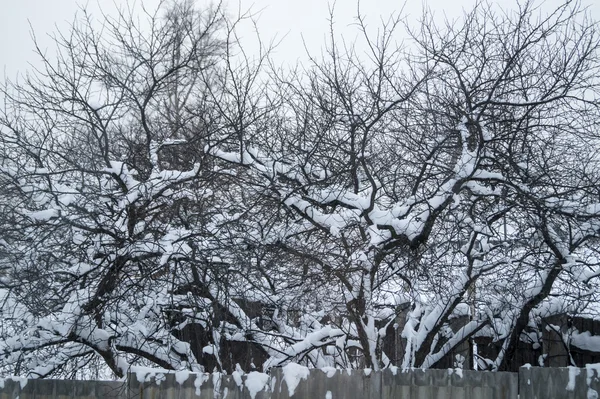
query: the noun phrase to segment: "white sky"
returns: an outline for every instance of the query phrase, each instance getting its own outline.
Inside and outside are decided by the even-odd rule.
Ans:
[[[101,17],[99,9],[107,13],[113,13],[117,6],[125,4],[127,0],[36,0],[0,0],[0,79],[4,76],[12,78],[30,68],[27,63],[38,64],[33,48],[30,32],[32,27],[42,47],[52,54],[53,48],[47,34],[56,31],[57,27],[61,29],[67,29],[80,5],[86,5],[97,18]],[[312,52],[317,52],[322,48],[327,30],[328,0],[238,0],[229,0],[229,10],[235,12],[239,6],[243,10],[251,9],[260,13],[258,25],[263,40],[268,41],[274,37],[284,38],[275,55],[277,61],[294,61],[305,56],[302,37]],[[361,0],[361,11],[366,15],[369,26],[375,29],[381,18],[387,18],[391,13],[402,8],[403,0]],[[336,29],[348,34],[347,40],[351,41],[357,33],[349,28],[356,13],[357,0],[337,0],[335,5],[336,15]],[[476,0],[429,0],[425,3],[440,16],[445,14],[452,18],[459,16],[464,8],[469,10]],[[417,20],[421,13],[422,5],[420,0],[407,0],[403,12],[411,20]],[[596,20],[600,20],[600,0],[582,0],[585,5],[589,5],[592,15]],[[153,9],[159,0],[137,0],[138,7],[142,1],[148,8]],[[546,0],[541,7],[550,10],[561,0]],[[515,6],[517,0],[496,0],[507,7]],[[249,25],[242,35],[253,36]],[[196,0],[200,4],[208,4],[209,0]]]

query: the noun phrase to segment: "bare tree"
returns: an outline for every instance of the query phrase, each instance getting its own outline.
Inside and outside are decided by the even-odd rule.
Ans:
[[[598,31],[578,2],[569,1],[547,14],[526,1],[513,12],[482,2],[460,20],[440,27],[426,11],[417,28],[406,27],[410,38],[401,47],[394,40],[405,25],[394,16],[373,36],[359,11],[357,24],[366,53],[338,38],[333,27],[324,55],[290,70],[271,66],[268,45],[252,56],[240,48],[235,28],[248,14],[230,21],[219,8],[199,14],[187,1],[147,15],[152,29],[144,32],[129,12],[107,19],[99,32],[85,14],[68,36],[57,36],[58,58],[55,62],[41,55],[45,66],[21,83],[2,87],[7,103],[0,117],[1,140],[0,186],[8,194],[1,199],[0,284],[1,311],[0,366],[14,373],[46,377],[106,366],[119,377],[132,365],[155,365],[166,369],[264,371],[291,361],[315,367],[436,367],[477,337],[488,337],[492,349],[480,347],[481,364],[498,371],[519,367],[516,351],[525,339],[540,340],[542,318],[564,312],[592,311],[600,265],[597,256],[600,215],[598,160]],[[390,340],[403,348],[390,351]]]
[[[386,367],[392,363],[382,350],[382,338],[399,319],[406,348],[400,364],[404,367],[432,367],[461,344],[476,335],[487,335],[501,346],[498,355],[489,361],[493,369],[507,370],[515,367],[514,354],[523,333],[541,315],[565,310],[572,298],[564,292],[581,292],[591,281],[572,276],[596,270],[598,174],[594,173],[598,135],[594,127],[598,117],[598,34],[595,22],[590,21],[578,2],[567,2],[546,15],[531,3],[523,3],[514,13],[482,2],[457,23],[439,27],[427,11],[417,30],[408,30],[413,40],[411,49],[396,48],[392,38],[400,20],[390,19],[375,38],[369,37],[363,16],[357,18],[369,51],[359,55],[353,45],[337,42],[333,30],[325,58],[313,58],[310,67],[278,78],[280,95],[285,99],[281,114],[282,122],[231,151],[211,150],[214,155],[252,170],[259,184],[270,189],[264,193],[288,212],[287,221],[268,241],[270,246],[286,253],[300,265],[305,286],[319,293],[321,310],[332,315],[346,340],[324,338],[316,345],[299,346],[308,351],[320,346],[336,346],[330,353],[341,353],[339,365]],[[459,328],[451,328],[452,317],[469,313],[472,320]],[[277,364],[302,355],[288,350],[270,364]],[[362,362],[354,363],[347,356],[351,347],[362,353]],[[411,307],[407,315],[396,314],[405,301]],[[556,297],[563,305],[553,308],[547,305]]]
[[[67,35],[56,35],[57,59],[53,62],[38,48],[44,66],[17,84],[8,83],[2,90],[8,104],[2,115],[3,180],[19,194],[20,201],[8,204],[16,233],[7,244],[15,262],[3,280],[4,320],[14,317],[14,324],[7,323],[2,348],[4,365],[19,364],[23,371],[43,377],[100,356],[116,376],[121,376],[136,358],[171,369],[199,367],[189,345],[173,336],[175,314],[191,307],[183,293],[177,295],[168,285],[192,279],[189,269],[179,270],[183,262],[196,248],[188,244],[191,237],[207,234],[189,226],[191,220],[211,217],[203,208],[211,196],[212,172],[202,151],[204,140],[218,129],[203,112],[203,93],[207,92],[215,66],[225,53],[224,16],[219,8],[198,13],[188,1],[154,13],[144,10],[151,29],[143,32],[131,11],[124,10],[115,18],[106,16],[99,31],[85,10]],[[10,340],[10,333],[21,337]]]

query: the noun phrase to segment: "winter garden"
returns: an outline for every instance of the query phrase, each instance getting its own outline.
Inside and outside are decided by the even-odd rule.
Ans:
[[[544,365],[544,319],[560,316],[564,346],[584,341],[590,351],[600,352],[600,340],[568,323],[573,317],[599,318],[600,256],[600,28],[578,1],[568,1],[551,10],[531,1],[505,8],[482,2],[453,23],[440,22],[427,10],[416,25],[399,14],[374,27],[359,12],[355,27],[360,47],[343,40],[333,28],[322,53],[310,55],[310,63],[281,68],[270,59],[273,47],[263,42],[257,55],[244,52],[235,29],[249,14],[235,18],[224,8],[199,9],[184,1],[146,11],[143,30],[139,19],[125,11],[97,25],[88,14],[79,15],[70,30],[57,33],[52,57],[38,47],[43,67],[0,86],[4,101],[0,111],[0,374],[40,378],[121,378],[133,366],[180,371],[261,372],[293,363],[314,368],[436,368],[449,357],[463,365],[455,350],[466,347],[469,368],[512,371],[520,348],[531,347]],[[496,349],[485,351],[483,340]]]

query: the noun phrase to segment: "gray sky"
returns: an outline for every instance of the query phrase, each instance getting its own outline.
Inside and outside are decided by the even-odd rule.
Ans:
[[[127,0],[17,0],[0,0],[0,77],[4,75],[11,78],[31,67],[27,64],[40,65],[33,51],[33,45],[30,32],[33,29],[42,47],[52,54],[54,48],[46,35],[59,29],[67,29],[80,5],[85,5],[100,20],[100,8],[107,13],[113,13],[117,6],[126,4]],[[274,37],[285,38],[275,53],[276,61],[294,61],[305,56],[303,38],[311,52],[318,52],[323,45],[327,30],[328,0],[239,0],[229,0],[229,10],[235,12],[239,6],[243,10],[251,9],[260,14],[258,25],[262,39],[268,41]],[[402,7],[403,0],[362,0],[361,11],[366,15],[369,26],[375,30],[381,17],[385,18]],[[357,0],[337,0],[335,8],[336,12],[336,31],[349,34],[345,39],[352,40],[357,32],[349,27],[356,12]],[[463,8],[470,9],[476,0],[429,0],[425,2],[440,16],[445,14],[452,18],[459,17]],[[411,20],[418,20],[422,7],[421,1],[408,0],[403,12]],[[583,0],[584,4],[589,5],[592,14],[596,20],[600,20],[600,5],[598,0]],[[560,0],[548,0],[542,4],[542,8],[551,10]],[[151,9],[155,8],[159,0],[143,0],[144,5]],[[252,28],[249,24],[242,29],[242,35],[253,37]],[[517,0],[498,0],[508,7],[515,4]],[[198,4],[208,4],[209,0],[198,0]],[[137,0],[137,6],[141,5],[141,0]]]

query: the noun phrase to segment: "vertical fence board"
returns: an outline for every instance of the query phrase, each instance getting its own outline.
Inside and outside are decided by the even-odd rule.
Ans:
[[[26,397],[20,395],[21,391],[21,387],[19,381],[13,381],[9,379],[6,379],[3,381],[4,387],[0,389],[0,399],[12,399],[20,396],[20,397],[23,399],[26,399]]]

